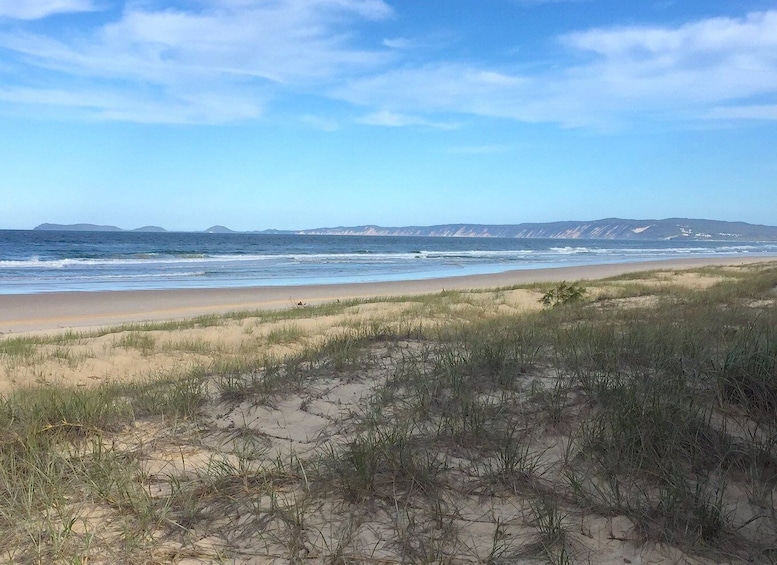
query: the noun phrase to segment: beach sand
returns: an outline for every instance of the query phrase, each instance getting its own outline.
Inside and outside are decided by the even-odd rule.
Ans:
[[[497,274],[441,278],[428,280],[324,285],[137,291],[47,293],[24,295],[0,295],[0,334],[19,333],[50,330],[91,328],[133,322],[185,319],[202,315],[246,310],[291,308],[299,304],[310,305],[343,300],[387,296],[418,295],[450,290],[485,289],[541,282],[593,280],[634,272],[663,269],[681,269],[711,265],[739,265],[774,260],[766,258],[705,258],[523,270],[515,270]]]
[[[0,396],[18,403],[18,414],[39,402],[71,409],[100,391],[162,405],[198,389],[203,395],[189,415],[139,408],[122,423],[97,432],[100,441],[82,446],[77,437],[67,459],[67,503],[43,514],[36,505],[27,516],[7,498],[0,510],[17,517],[0,524],[0,564],[31,554],[24,562],[156,563],[369,563],[440,562],[462,564],[543,562],[564,563],[683,563],[705,565],[720,561],[728,546],[710,552],[682,540],[670,544],[645,530],[645,520],[619,506],[596,508],[575,501],[566,473],[571,468],[586,476],[585,456],[571,456],[593,402],[572,386],[570,376],[543,362],[511,365],[504,394],[464,394],[474,403],[508,412],[521,425],[507,436],[505,456],[522,457],[527,469],[492,477],[487,470],[495,462],[465,443],[453,449],[444,424],[427,441],[445,440],[430,452],[448,457],[430,491],[420,482],[401,483],[407,468],[391,471],[384,466],[400,444],[380,448],[368,485],[351,495],[346,478],[357,461],[346,451],[373,437],[359,431],[374,421],[387,429],[405,422],[417,443],[423,428],[411,419],[394,418],[413,397],[398,397],[389,382],[417,373],[421,384],[438,376],[434,364],[450,362],[450,378],[466,374],[470,343],[441,356],[455,334],[499,319],[520,327],[544,306],[538,300],[553,282],[580,280],[587,290],[585,309],[593,314],[659,307],[661,292],[703,291],[722,281],[775,266],[776,258],[710,258],[520,271],[481,276],[383,283],[225,289],[0,295],[0,367]],[[769,478],[751,483],[738,478],[727,486],[724,511],[744,541],[776,547],[774,504],[777,489]],[[33,433],[81,426],[76,417],[60,412]],[[774,308],[777,293],[773,287],[743,306],[757,312]],[[100,475],[89,446],[122,463]],[[439,382],[429,405],[453,398]],[[736,415],[724,426],[746,430],[753,422]],[[766,512],[750,498],[761,492],[773,502]],[[605,281],[606,277],[652,271],[631,281]],[[499,351],[488,338],[485,360],[499,361]],[[24,483],[19,491],[39,492],[42,486]],[[511,354],[519,361],[522,344],[515,340]],[[373,297],[399,297],[371,302],[349,301]],[[725,265],[731,269],[686,270]],[[200,315],[239,313],[192,320]],[[9,428],[25,419],[11,418]]]

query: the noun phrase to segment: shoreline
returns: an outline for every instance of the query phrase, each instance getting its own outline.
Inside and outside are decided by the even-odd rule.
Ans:
[[[776,261],[777,256],[740,258],[691,258],[568,267],[514,270],[493,274],[458,276],[418,280],[317,285],[116,291],[64,292],[0,295],[0,335],[12,335],[21,333],[112,326],[124,323],[172,320],[236,311],[291,308],[301,303],[307,305],[341,300],[434,293],[446,290],[466,290],[495,288],[534,283],[601,279],[628,273],[669,269],[676,270],[715,265],[740,265]]]

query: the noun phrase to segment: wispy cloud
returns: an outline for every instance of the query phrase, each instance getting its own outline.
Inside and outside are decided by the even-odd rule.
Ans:
[[[623,26],[588,29],[554,38],[566,52],[548,64],[517,53],[513,62],[489,62],[488,53],[458,61],[448,50],[428,49],[399,33],[382,40],[368,33],[371,23],[393,23],[394,10],[385,0],[199,0],[173,8],[159,0],[130,3],[114,22],[66,33],[19,31],[19,26],[0,27],[0,47],[7,56],[2,72],[5,86],[0,95],[7,105],[72,108],[76,116],[140,121],[205,122],[257,119],[270,110],[272,101],[290,94],[334,99],[355,105],[362,124],[392,127],[455,127],[461,116],[480,116],[528,122],[549,122],[568,127],[587,126],[607,127],[641,119],[670,120],[775,119],[773,108],[777,97],[777,10],[752,13],[739,18],[706,18],[676,26]],[[66,11],[95,9],[90,0],[0,0],[0,17],[33,18]],[[302,111],[299,118],[315,128],[316,121],[326,129],[343,121]],[[553,0],[521,0],[530,4]]]
[[[407,49],[414,47],[414,43],[412,40],[402,37],[395,38],[388,38],[383,40],[383,45],[392,49],[398,49],[402,50]]]
[[[355,121],[361,124],[378,126],[393,127],[420,126],[428,127],[438,129],[455,129],[459,127],[456,123],[440,121],[435,121],[422,117],[385,110],[380,110],[361,117]]]
[[[129,93],[122,89],[101,87],[61,89],[47,88],[0,88],[0,102],[11,103],[28,109],[30,115],[48,115],[66,108],[71,119],[121,121],[128,121],[140,123],[179,124],[193,123],[212,124],[258,118],[263,114],[263,100],[247,98],[244,92],[231,92],[227,90],[204,92],[189,92],[181,91],[161,97],[151,94]]]
[[[742,18],[710,18],[674,28],[644,27],[640,26],[610,29],[596,29],[563,37],[562,41],[571,48],[592,54],[595,58],[590,64],[568,70],[566,79],[582,96],[600,97],[621,112],[627,114],[630,107],[640,112],[653,112],[689,118],[722,104],[749,104],[751,100],[766,96],[777,97],[777,10],[750,14]]]
[[[763,104],[761,105],[744,105],[714,108],[705,116],[699,116],[702,118],[706,117],[715,119],[732,120],[777,120],[777,104]]]
[[[98,10],[93,2],[89,0],[0,0],[0,18],[4,17],[25,20],[30,20],[41,19],[55,14],[81,12]]]
[[[750,14],[742,18],[712,18],[673,28],[635,26],[589,30],[560,37],[559,41],[574,57],[566,65],[558,64],[549,70],[526,71],[516,64],[514,68],[498,68],[470,63],[443,62],[391,70],[349,82],[333,90],[333,95],[360,105],[375,105],[401,112],[459,113],[535,122],[554,122],[569,126],[592,125],[605,126],[634,119],[678,119],[719,118],[736,112],[713,110],[723,105],[749,107],[760,97],[777,97],[777,10]],[[760,110],[748,114],[770,120],[771,113]]]
[[[374,18],[384,17],[391,12],[378,10],[381,2],[314,0],[289,1],[221,9],[216,2],[208,11],[189,11],[128,9],[120,20],[79,38],[59,41],[48,37],[30,34],[6,34],[0,37],[0,44],[27,56],[38,65],[78,74],[149,79],[153,81],[184,76],[195,77],[215,74],[238,78],[261,78],[274,82],[308,81],[331,78],[339,73],[373,65],[383,57],[379,52],[355,48],[347,43],[347,35],[339,34],[337,22],[330,10],[340,11],[342,16]]]
[[[314,129],[330,132],[338,130],[340,128],[340,124],[336,120],[329,118],[318,116],[308,115],[304,115],[299,118],[303,123]]]
[[[355,21],[381,20],[391,16],[392,9],[382,0],[286,0],[268,3],[255,0],[202,0],[196,10],[166,9],[147,3],[129,5],[119,20],[92,30],[84,30],[80,36],[57,37],[21,32],[0,33],[0,47],[16,54],[20,64],[55,73],[59,90],[68,90],[71,83],[90,83],[97,93],[109,82],[113,88],[120,88],[140,106],[150,99],[155,104],[169,104],[178,116],[214,113],[205,121],[219,120],[231,115],[238,119],[258,116],[259,102],[278,90],[289,89],[304,90],[339,80],[351,73],[374,69],[388,59],[388,50],[359,48],[345,30]],[[127,114],[123,106],[99,111],[100,116],[121,116]],[[224,108],[213,102],[227,91],[232,95],[223,98]],[[42,99],[52,95],[44,90],[28,100]],[[191,113],[177,111],[188,103],[194,103]],[[40,88],[36,83],[20,85],[31,89]]]
[[[384,112],[437,113],[452,113],[524,119],[529,119],[531,114],[526,105],[530,103],[530,93],[534,80],[530,78],[482,68],[467,64],[449,63],[440,63],[411,68],[397,69],[352,81],[343,86],[332,89],[331,95],[359,105],[384,107]]]

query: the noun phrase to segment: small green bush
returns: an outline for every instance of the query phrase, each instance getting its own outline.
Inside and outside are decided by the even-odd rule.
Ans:
[[[569,284],[565,282],[562,282],[555,287],[549,290],[540,298],[540,302],[544,305],[554,307],[579,302],[583,300],[587,290],[580,285],[573,283]]]

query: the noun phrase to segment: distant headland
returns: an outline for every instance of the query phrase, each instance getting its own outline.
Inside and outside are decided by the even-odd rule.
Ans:
[[[100,232],[120,232],[124,231],[147,232],[166,232],[166,229],[158,226],[146,226],[130,230],[125,230],[116,226],[91,224],[87,223],[71,224],[58,224],[44,223],[34,228],[35,231],[77,231]]]
[[[445,224],[428,226],[385,227],[374,225],[320,228],[299,230],[281,230],[273,229],[239,232],[220,225],[212,226],[202,232],[218,234],[241,233],[311,235],[394,236],[437,237],[477,237],[618,240],[668,240],[672,239],[722,241],[777,241],[777,226],[771,226],[714,220],[679,218],[655,220],[641,220],[609,218],[592,221],[565,221],[542,223],[498,224]],[[115,226],[90,224],[58,224],[44,223],[33,229],[50,231],[155,232],[166,232],[164,228],[156,226],[146,226],[128,231]]]

